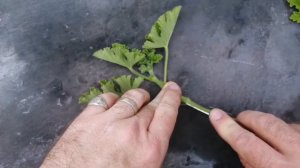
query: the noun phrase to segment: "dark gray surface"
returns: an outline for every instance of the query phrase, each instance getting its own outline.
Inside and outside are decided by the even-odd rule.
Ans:
[[[0,148],[0,168],[13,167],[37,167],[53,143],[82,108],[77,103],[78,95],[101,79],[105,79],[124,72],[121,68],[92,58],[91,53],[97,49],[107,46],[114,42],[122,42],[134,47],[140,47],[143,43],[143,37],[149,30],[152,24],[160,14],[178,4],[183,4],[183,9],[171,45],[170,79],[179,82],[183,88],[185,94],[207,106],[219,107],[234,113],[247,109],[255,109],[273,113],[289,121],[300,121],[300,73],[299,69],[300,59],[300,26],[292,23],[288,20],[289,10],[285,1],[273,0],[225,0],[221,1],[211,0],[162,1],[158,0],[34,0],[0,0]],[[240,167],[237,157],[230,149],[216,134],[209,123],[206,116],[187,107],[182,107],[171,143],[171,147],[164,167]],[[152,94],[156,93],[158,89],[152,86]]]

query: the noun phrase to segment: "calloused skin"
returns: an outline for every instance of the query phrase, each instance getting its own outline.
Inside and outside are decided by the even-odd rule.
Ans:
[[[142,168],[157,168],[161,167],[167,151],[170,138],[174,128],[180,104],[181,91],[178,85],[170,81],[161,91],[156,98],[149,102],[150,98],[148,91],[140,89],[129,90],[124,96],[136,102],[139,110],[135,115],[133,109],[127,104],[119,100],[118,96],[111,93],[107,93],[102,95],[110,108],[107,110],[100,106],[88,106],[72,123],[49,153],[42,164],[41,168],[62,168],[66,167],[79,168],[85,167],[92,168],[99,168],[103,167],[108,168]],[[233,119],[220,109],[213,109],[209,117],[212,124],[218,133],[238,154],[245,168],[295,168],[300,167],[300,126],[296,124],[288,124],[270,114],[252,111],[247,111],[240,113],[236,119]]]

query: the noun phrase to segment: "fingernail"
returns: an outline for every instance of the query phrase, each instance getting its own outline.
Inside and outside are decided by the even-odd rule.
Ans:
[[[180,90],[179,86],[175,83],[174,82],[170,82],[168,83],[167,83],[166,87],[167,89],[176,90]]]
[[[218,109],[213,109],[210,114],[210,116],[211,120],[215,121],[219,120],[223,117],[224,113],[222,110]]]

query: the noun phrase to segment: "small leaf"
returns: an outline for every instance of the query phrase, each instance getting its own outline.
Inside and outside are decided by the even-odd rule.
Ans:
[[[113,79],[120,87],[120,89],[121,93],[125,93],[128,89],[129,91],[131,87],[131,76],[124,76],[126,75]]]
[[[105,93],[110,92],[120,95],[124,94],[128,90],[137,88],[141,85],[144,80],[143,78],[137,77],[135,78],[130,75],[124,75],[112,79],[110,80],[103,80],[99,82],[101,86],[102,91]]]
[[[288,0],[289,5],[290,7],[294,7],[299,11],[294,11],[290,17],[291,20],[297,23],[300,23],[300,0]]]
[[[124,94],[127,91],[131,89],[133,89],[137,88],[141,85],[144,80],[144,79],[139,77],[135,78],[132,78],[132,76],[124,76],[126,75],[113,79],[118,85],[120,89],[120,94]]]
[[[291,20],[295,22],[300,24],[300,12],[293,12],[291,16],[290,17]]]
[[[103,80],[99,82],[101,86],[101,88],[104,93],[111,92],[115,93],[119,92],[115,89],[115,85],[113,81],[107,80]]]
[[[143,52],[145,55],[144,59],[143,59],[139,62],[138,63],[140,72],[143,73],[149,73],[151,74],[153,72],[154,68],[153,66],[161,61],[163,57],[161,54],[156,54],[155,49],[144,49]]]
[[[179,14],[181,10],[181,6],[178,6],[167,12],[165,14],[161,15],[152,27],[150,32],[146,37],[146,41],[143,46],[143,48],[163,48],[168,46],[169,42],[175,27]]]
[[[140,67],[138,68],[141,73],[144,73],[148,72],[150,68],[145,65],[140,65]]]
[[[145,56],[140,50],[136,49],[129,50],[127,46],[122,44],[117,43],[113,44],[111,48],[108,47],[97,51],[92,55],[100,59],[113,63],[120,65],[129,69],[133,67],[136,63],[143,59]]]
[[[144,79],[140,77],[136,77],[138,78],[134,78],[132,84],[132,88],[139,88],[140,86],[144,81]]]
[[[299,10],[300,10],[300,0],[288,0],[289,5],[290,7],[294,7]]]
[[[137,77],[135,78],[130,75],[126,76],[127,75],[122,75],[124,76],[117,77],[110,80],[103,80],[99,82],[100,86],[101,86],[101,90],[97,88],[93,87],[89,89],[90,90],[86,92],[81,95],[79,99],[79,103],[82,104],[87,104],[94,98],[99,95],[103,93],[111,92],[119,95],[119,96],[123,95],[126,91],[140,87],[141,84],[143,83],[144,79],[140,77]]]
[[[96,97],[102,93],[100,89],[93,87],[89,89],[90,90],[86,92],[81,95],[79,99],[79,103],[81,104],[85,104],[89,103],[92,99]]]

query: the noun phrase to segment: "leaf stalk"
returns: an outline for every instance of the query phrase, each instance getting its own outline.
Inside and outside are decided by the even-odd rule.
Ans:
[[[168,80],[168,69],[169,55],[169,50],[167,45],[165,48],[164,46],[165,54],[164,69],[164,82],[167,82]]]
[[[198,104],[192,100],[188,97],[184,96],[182,96],[181,99],[182,103],[195,109],[205,114],[209,115],[211,110],[202,106],[203,105]]]

